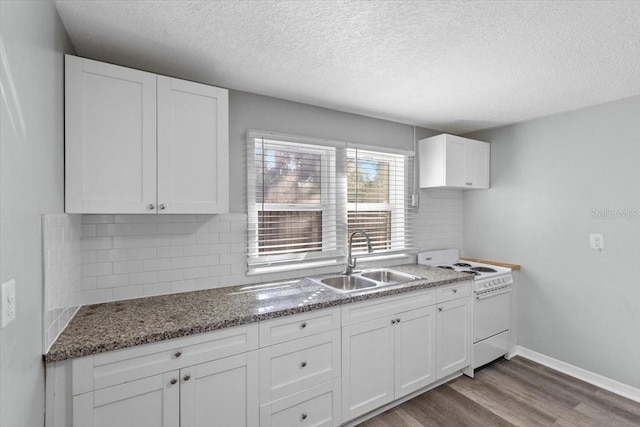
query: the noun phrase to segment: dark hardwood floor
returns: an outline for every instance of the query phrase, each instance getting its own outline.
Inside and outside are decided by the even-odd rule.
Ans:
[[[629,400],[521,357],[516,357],[509,361],[500,360],[477,371],[473,380],[463,376],[412,399],[361,424],[360,427],[419,427],[436,426],[459,427],[544,426],[575,427],[579,426],[620,427],[640,426],[640,403]]]

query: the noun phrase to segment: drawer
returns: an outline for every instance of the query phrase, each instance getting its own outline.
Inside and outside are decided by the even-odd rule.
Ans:
[[[341,372],[340,331],[339,329],[260,349],[260,404],[265,404],[333,379],[339,377]]]
[[[379,298],[369,301],[353,304],[349,304],[342,306],[342,322],[343,326],[358,323],[388,316],[401,312],[436,304],[436,288],[424,290],[415,291],[404,293],[398,296],[386,297]]]
[[[261,406],[260,411],[260,427],[290,427],[294,426],[331,427],[336,427],[340,425],[340,406],[341,402],[340,379],[335,379],[277,401]]]
[[[73,394],[75,395],[178,369],[253,350],[258,349],[258,324],[249,324],[190,336],[166,340],[156,343],[142,345],[72,360],[73,372]]]
[[[259,326],[260,330],[260,347],[263,347],[305,337],[335,329],[340,329],[340,308],[333,308],[313,311],[309,312],[260,322]]]
[[[439,287],[437,289],[437,302],[440,303],[449,301],[465,297],[469,297],[471,290],[471,282],[461,282],[456,284]]]

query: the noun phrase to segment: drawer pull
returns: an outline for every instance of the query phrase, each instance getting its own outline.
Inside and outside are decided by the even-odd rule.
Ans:
[[[190,374],[186,374],[183,378],[184,381],[188,381],[191,377]]]
[[[303,361],[300,366],[302,367],[300,368],[305,368],[307,366],[307,362],[305,361]]]
[[[302,421],[306,420],[307,416],[307,414],[306,413],[302,413],[301,416],[301,420],[304,420]]]
[[[174,355],[176,357],[174,358],[178,358],[182,355],[182,351],[181,350],[177,350]]]
[[[457,289],[453,289],[453,292],[454,294],[457,293]]]
[[[173,378],[170,380],[170,384],[173,385],[175,385],[177,382],[178,381],[177,378]]]
[[[440,306],[438,309],[439,312],[442,312],[443,310],[442,306],[441,308]]]
[[[301,329],[305,329],[307,325],[306,321],[305,323],[304,321],[300,326]]]

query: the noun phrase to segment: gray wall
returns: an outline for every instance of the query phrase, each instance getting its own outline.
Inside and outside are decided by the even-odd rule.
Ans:
[[[640,387],[640,280],[638,274],[640,263],[640,216],[631,214],[632,219],[619,215],[604,219],[593,219],[591,211],[640,210],[640,96],[466,136],[491,142],[491,171],[492,187],[489,191],[464,192],[464,251],[466,255],[522,263],[519,287],[519,345],[635,387]],[[601,253],[588,247],[591,232],[604,233],[605,248]]]
[[[42,426],[44,421],[44,374],[41,356],[43,296],[41,213],[63,212],[63,52],[71,52],[71,46],[52,2],[28,1],[0,1],[0,27],[2,44],[1,73],[0,80],[4,96],[1,103],[0,166],[0,281],[16,278],[17,319],[0,332],[0,426]]]
[[[251,129],[365,144],[409,150],[413,150],[413,126],[328,109],[259,95],[230,90],[229,103],[230,176],[230,212],[239,213],[247,213],[246,184],[246,130]],[[437,134],[437,132],[419,128],[420,133]]]

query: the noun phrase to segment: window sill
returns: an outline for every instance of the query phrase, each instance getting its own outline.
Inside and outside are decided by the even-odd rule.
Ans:
[[[274,273],[278,273],[315,268],[335,266],[344,266],[344,259],[337,260],[333,259],[331,260],[324,260],[298,263],[294,264],[276,265],[257,267],[250,267],[246,274],[247,276],[251,276]],[[375,262],[401,260],[405,259],[407,260],[411,259],[412,255],[407,253],[395,253],[393,254],[368,256],[370,255],[355,255],[356,260],[361,264],[359,265]],[[368,266],[365,268],[373,268],[376,266]]]

